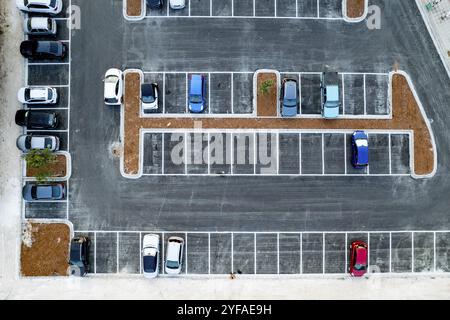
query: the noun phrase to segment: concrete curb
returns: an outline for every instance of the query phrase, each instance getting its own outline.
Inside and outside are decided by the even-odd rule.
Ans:
[[[348,22],[349,23],[356,23],[364,21],[366,19],[368,12],[368,0],[365,0],[364,11],[363,15],[361,17],[357,18],[351,18],[347,16],[347,1],[349,0],[342,0],[342,13],[344,21]]]
[[[253,78],[253,106],[255,117],[258,117],[257,98],[258,93],[257,80],[259,74],[262,73],[275,73],[277,78],[277,86],[276,90],[277,94],[277,114],[279,117],[280,101],[280,95],[281,77],[280,73],[278,70],[270,69],[259,69],[254,73]]]
[[[72,171],[71,162],[71,156],[69,152],[65,151],[57,151],[53,153],[56,155],[64,155],[66,158],[66,175],[63,177],[50,177],[49,176],[48,181],[64,181],[68,180],[71,176]],[[22,167],[23,169],[23,181],[27,182],[28,181],[36,181],[36,177],[27,177],[26,174],[26,161],[23,157],[22,161],[23,165]]]
[[[144,19],[146,15],[146,7],[145,0],[141,0],[141,15],[139,16],[131,16],[127,15],[127,0],[123,0],[123,15],[125,20],[133,22],[134,21],[139,21]]]

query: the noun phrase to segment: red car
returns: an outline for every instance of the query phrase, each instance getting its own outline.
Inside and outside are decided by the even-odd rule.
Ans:
[[[365,242],[361,241],[353,241],[350,246],[350,266],[349,270],[350,274],[357,277],[363,276],[367,271],[368,246]]]

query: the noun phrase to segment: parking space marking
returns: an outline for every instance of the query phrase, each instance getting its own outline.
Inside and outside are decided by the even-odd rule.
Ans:
[[[184,139],[184,163],[178,164],[184,167],[184,171],[177,173],[165,173],[165,162],[170,160],[164,154],[169,151],[170,145],[166,138],[162,138],[162,169],[144,172],[142,176],[159,176],[163,175],[174,176],[184,175],[193,176],[215,176],[219,175],[254,176],[258,175],[277,176],[360,176],[362,172],[348,169],[350,159],[347,150],[350,146],[346,135],[350,135],[353,131],[349,130],[306,130],[284,129],[274,130],[252,129],[192,129],[141,129],[140,164],[144,168],[144,155],[146,147],[143,143],[145,134],[174,134],[181,135]],[[280,134],[298,134],[299,141],[298,150],[298,157],[295,153],[295,161],[299,161],[299,167],[298,172],[290,173],[280,173],[280,159],[281,155]],[[316,134],[321,140],[319,154],[322,158],[320,167],[317,165],[317,172],[304,173],[302,162],[308,160],[303,153],[302,134]],[[345,163],[343,171],[326,172],[325,167],[334,157],[325,157],[325,134],[342,135],[344,141],[341,159]],[[211,153],[213,149],[211,138],[215,134],[221,134],[230,135],[231,139],[223,142],[227,151],[222,163],[230,167],[230,171],[217,173],[211,170],[212,160]],[[206,171],[198,173],[188,171],[188,166],[192,155],[191,134],[203,134],[202,153],[206,158],[202,160]],[[260,170],[262,165],[258,156],[261,151],[258,146],[260,139],[266,139],[269,148],[267,156],[271,155],[268,164],[272,164],[271,171]],[[242,146],[238,138],[243,135],[248,138],[248,145],[243,146],[250,157],[245,156],[244,163],[236,163],[235,147]],[[402,130],[370,130],[366,130],[369,137],[373,135],[389,136],[391,134],[404,135],[410,137],[413,132]],[[410,173],[381,172],[375,170],[372,174],[368,165],[364,174],[370,176],[410,176]],[[253,170],[243,172],[236,169],[240,165],[247,165],[247,169],[251,166]],[[413,139],[409,138],[409,153],[413,148]],[[392,152],[388,152],[389,161],[398,154]],[[228,157],[228,150],[231,150],[230,161]],[[271,145],[273,149],[269,150]]]
[[[364,115],[367,115],[367,101],[366,84],[366,74],[364,74],[363,79],[364,98]]]
[[[414,274],[414,234],[412,231],[411,236],[411,240],[412,238],[411,244],[412,242],[411,249],[411,254],[412,258],[411,263],[411,270]]]
[[[344,74],[341,74],[341,80],[342,96],[342,114],[345,115],[345,91],[344,78]]]
[[[117,233],[116,236],[116,273],[119,273],[119,244],[119,233]]]
[[[120,256],[121,252],[118,250],[120,243],[120,234],[129,233],[139,234],[139,250],[140,254],[139,259],[140,273],[142,273],[142,235],[150,233],[162,233],[162,242],[160,246],[162,251],[161,262],[161,274],[164,274],[165,246],[165,233],[184,234],[185,239],[185,253],[184,251],[185,266],[184,275],[211,275],[211,234],[217,235],[222,234],[231,234],[231,269],[234,273],[234,235],[253,234],[253,242],[254,272],[251,274],[258,274],[257,269],[258,262],[257,259],[257,235],[276,235],[276,246],[272,247],[278,252],[268,251],[277,255],[277,269],[272,274],[280,275],[280,233],[287,234],[298,235],[300,251],[299,249],[300,272],[295,274],[303,274],[303,234],[322,234],[322,248],[320,249],[322,256],[322,266],[312,274],[329,274],[325,268],[325,258],[327,251],[325,244],[325,234],[344,235],[343,239],[338,241],[345,241],[345,262],[344,271],[340,274],[348,274],[348,256],[349,252],[348,239],[349,235],[362,234],[359,231],[301,231],[297,232],[293,231],[288,231],[284,232],[278,231],[257,232],[235,231],[152,231],[112,231],[98,230],[96,231],[74,231],[78,234],[89,233],[94,235],[94,266],[93,273],[97,274],[97,251],[96,247],[97,241],[97,234],[112,234],[116,233],[116,245],[117,259],[122,258],[125,262],[127,257]],[[189,251],[188,242],[188,238],[190,234],[204,234],[208,236],[208,273],[197,274],[188,272],[187,257]],[[415,233],[428,233],[433,234],[433,252],[436,252],[436,233],[446,233],[450,232],[445,230],[435,231],[366,231],[363,234],[367,234],[368,254],[368,273],[372,274],[377,271],[376,264],[372,266],[370,261],[371,237],[380,234],[389,234],[389,271],[382,273],[391,273],[392,257],[392,233],[411,233],[413,240]],[[430,274],[436,272],[436,257],[434,254],[434,266],[433,271],[425,272],[420,272],[420,274]],[[406,274],[418,274],[413,267],[411,271],[400,272]],[[116,274],[120,273],[119,260],[117,260],[117,269]],[[414,240],[411,243],[411,249],[414,253]],[[444,270],[437,273],[449,273]],[[195,253],[195,249],[191,252]]]

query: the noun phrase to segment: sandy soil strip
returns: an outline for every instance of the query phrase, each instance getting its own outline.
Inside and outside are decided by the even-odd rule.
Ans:
[[[364,13],[365,1],[366,0],[347,0],[347,16],[350,18],[358,18],[362,17]]]
[[[203,129],[319,129],[323,130],[332,129],[344,129],[348,130],[365,129],[392,130],[414,130],[414,174],[419,175],[425,175],[433,172],[434,164],[434,151],[432,147],[431,136],[425,121],[423,118],[417,103],[405,77],[399,74],[395,74],[392,79],[392,100],[393,116],[392,120],[380,119],[343,119],[333,120],[298,118],[285,119],[281,118],[263,118],[259,117],[247,118],[140,118],[140,106],[139,93],[140,75],[136,73],[127,73],[126,78],[125,98],[124,169],[125,173],[133,175],[139,173],[139,132],[140,128],[181,129],[186,128],[190,129],[194,128],[194,122],[201,121]]]
[[[257,96],[257,115],[261,117],[268,116],[273,117],[277,117],[277,89],[278,91],[277,77],[275,73],[264,72],[257,75],[257,89],[258,87]],[[265,81],[272,81],[272,86],[267,90],[269,91],[265,94],[260,91],[262,86]]]
[[[65,223],[27,223],[24,228],[22,237],[21,252],[21,272],[22,276],[67,276],[68,263],[69,259],[70,229]]]
[[[61,154],[57,155],[56,154],[56,158],[54,162],[44,167],[38,168],[27,167],[26,174],[27,177],[35,177],[41,172],[47,172],[51,173],[49,177],[65,177],[67,173],[67,159],[65,155]]]
[[[124,0],[122,1],[127,1],[127,15],[133,17],[138,17],[141,15],[142,9],[142,1],[140,0]]]

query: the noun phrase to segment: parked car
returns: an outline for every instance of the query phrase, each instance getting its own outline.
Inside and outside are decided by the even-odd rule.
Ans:
[[[51,151],[59,151],[59,138],[55,136],[47,135],[34,135],[28,134],[26,135],[21,135],[16,139],[16,145],[18,149],[24,152],[28,152],[32,150],[36,150],[48,149]]]
[[[20,47],[20,51],[22,55],[26,58],[37,59],[64,59],[67,53],[67,48],[66,44],[60,41],[33,40],[26,40],[21,43]]]
[[[298,95],[298,85],[297,80],[288,78],[283,80],[281,92],[282,101],[281,108],[281,115],[284,117],[292,117],[297,115],[298,111],[298,106],[299,102]]]
[[[155,83],[144,83],[142,84],[141,85],[141,104],[143,112],[143,113],[147,113],[158,110],[158,85]]]
[[[53,15],[57,15],[61,12],[63,7],[62,0],[16,0],[16,4],[19,9],[26,12],[35,13],[45,13]]]
[[[159,271],[159,245],[160,239],[159,235],[153,234],[146,234],[143,238],[143,245],[142,254],[143,264],[142,262],[144,276],[148,278],[153,278],[157,276]]]
[[[186,5],[185,0],[169,0],[169,2],[170,8],[176,10],[185,8]]]
[[[353,133],[351,138],[352,152],[352,164],[355,168],[360,169],[366,167],[369,163],[369,153],[368,138],[367,134],[363,131],[358,130]]]
[[[164,5],[163,0],[147,0],[147,5],[152,9],[161,9],[163,6]]]
[[[122,76],[123,74],[121,70],[113,68],[106,71],[104,82],[104,103],[108,105],[114,105],[121,104],[122,100],[123,90],[123,81]]]
[[[65,185],[61,183],[43,184],[32,183],[28,182],[30,183],[26,183],[22,190],[23,200],[30,202],[45,201],[52,200],[64,200],[66,191]]]
[[[205,100],[206,94],[206,83],[204,75],[191,75],[190,77],[189,96],[188,94],[189,106],[189,110],[194,113],[199,113],[204,111],[205,107],[206,99]]]
[[[25,104],[53,104],[57,103],[58,96],[56,88],[46,87],[24,87],[19,89],[17,97],[19,102]]]
[[[359,241],[353,241],[350,246],[350,264],[349,271],[351,275],[358,277],[363,276],[367,272],[368,252],[368,245],[363,241],[357,240]]]
[[[168,243],[166,253],[165,272],[168,274],[178,274],[181,272],[182,266],[183,257],[184,239],[180,237],[173,236],[168,239]]]
[[[84,276],[90,270],[89,257],[90,245],[91,243],[89,238],[84,236],[79,236],[81,237],[76,237],[72,239],[70,249],[70,258],[69,262],[70,270],[71,275]]]
[[[339,85],[339,77],[337,72],[324,72],[321,76],[321,89],[322,111],[322,116],[327,119],[336,119],[339,115],[340,100]]]
[[[59,116],[56,112],[44,110],[17,110],[15,117],[15,123],[20,126],[24,126],[28,129],[56,129],[59,124]]]
[[[57,27],[56,20],[48,17],[31,17],[24,20],[23,28],[25,33],[31,35],[37,35],[41,36],[46,35],[56,35],[57,31]]]

